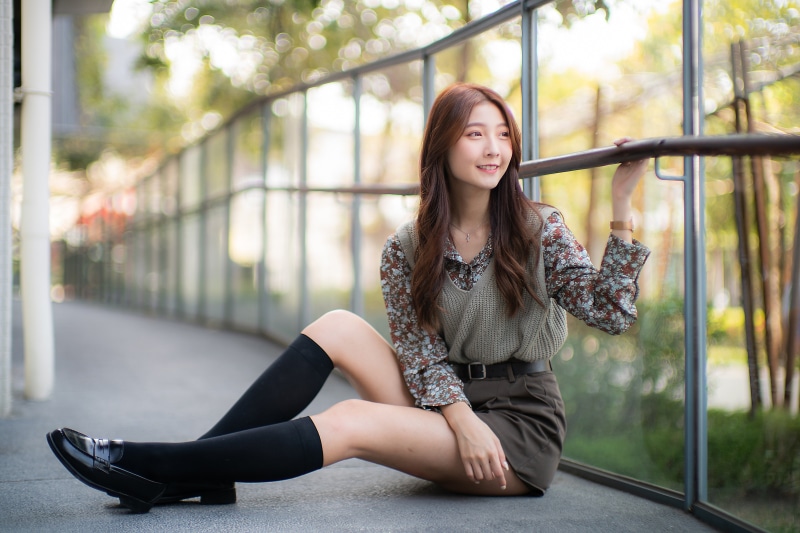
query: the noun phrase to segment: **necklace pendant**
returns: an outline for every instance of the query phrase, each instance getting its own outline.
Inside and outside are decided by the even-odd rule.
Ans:
[[[470,235],[468,232],[466,235],[466,242],[469,243],[470,241]]]

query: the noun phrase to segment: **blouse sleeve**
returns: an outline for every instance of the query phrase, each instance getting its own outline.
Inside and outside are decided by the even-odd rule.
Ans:
[[[406,384],[418,407],[434,408],[462,401],[469,403],[463,391],[463,383],[454,373],[447,362],[448,350],[444,341],[439,335],[429,333],[419,326],[417,317],[411,301],[411,269],[397,237],[394,235],[387,240],[383,250],[381,265],[381,285],[392,339]]]
[[[650,252],[648,248],[637,241],[629,243],[610,234],[599,271],[595,269],[585,249],[575,238],[557,211],[548,216],[542,232],[543,259],[545,263],[545,274],[548,294],[570,313],[587,324],[611,334],[622,334],[637,320],[637,310],[635,304],[639,292],[638,281],[639,274]]]

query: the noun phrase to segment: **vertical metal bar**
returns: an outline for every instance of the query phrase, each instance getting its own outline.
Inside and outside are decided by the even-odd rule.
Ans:
[[[706,364],[706,327],[705,298],[706,288],[704,218],[705,201],[703,193],[704,171],[701,158],[695,155],[684,158],[686,180],[684,189],[685,231],[685,251],[684,266],[686,279],[685,310],[685,354],[685,506],[688,511],[697,502],[707,499],[707,461]],[[702,23],[701,0],[683,0],[683,99],[684,135],[698,136],[702,134],[703,124],[701,27]]]
[[[436,71],[435,56],[431,55],[426,55],[423,60],[423,77],[422,81],[423,89],[423,102],[424,122],[423,126],[427,126],[428,115],[436,96],[435,83]]]
[[[521,26],[522,30],[521,44],[522,50],[522,72],[521,76],[522,104],[522,160],[527,161],[539,158],[538,90],[538,11],[534,9],[526,9],[526,3],[522,2]],[[523,179],[523,190],[528,197],[538,201],[541,196],[539,176]]]
[[[144,211],[143,217],[145,220],[143,227],[142,247],[143,263],[142,278],[139,293],[139,300],[140,310],[150,311],[151,294],[149,281],[150,277],[152,260],[152,237],[151,232],[153,231],[150,210],[151,199],[150,198],[150,190],[152,177],[147,177],[140,185],[143,190],[142,196],[144,204],[142,208]],[[85,269],[82,264],[80,271],[82,275],[81,278],[83,281]]]
[[[169,218],[163,209],[166,194],[168,174],[168,168],[164,165],[159,173],[159,185],[160,189],[159,193],[158,218],[159,236],[158,240],[159,246],[158,248],[159,252],[158,265],[159,269],[158,280],[158,285],[159,291],[157,308],[159,313],[167,314],[168,306],[168,295],[169,285],[167,280],[168,274],[168,267],[169,241],[168,226]]]
[[[206,312],[206,275],[207,271],[206,260],[206,255],[208,204],[207,200],[208,188],[207,181],[208,153],[208,139],[199,146],[200,152],[200,157],[199,176],[196,177],[200,180],[200,205],[197,211],[198,221],[198,255],[199,259],[198,280],[198,291],[197,320],[203,322],[207,321]]]
[[[175,316],[182,318],[186,318],[185,310],[182,279],[185,260],[183,252],[183,225],[184,219],[182,197],[182,175],[181,164],[184,158],[181,156],[175,156],[176,191],[175,206],[176,234],[175,249],[175,278],[174,280],[176,293],[175,298]]]
[[[298,331],[310,322],[310,291],[308,285],[308,267],[307,240],[306,236],[307,230],[307,192],[301,191],[299,195],[299,214],[300,264],[300,309]],[[302,94],[301,136],[300,165],[300,187],[307,186],[307,163],[309,139],[308,122],[308,93],[306,89]]]
[[[268,227],[267,222],[267,172],[269,161],[271,113],[269,101],[262,106],[262,140],[261,169],[262,181],[265,187],[262,199],[261,219],[262,229],[262,251],[257,270],[258,318],[258,322],[261,332],[266,333],[268,329],[269,308],[268,303],[268,284],[266,262],[268,237],[267,233]]]
[[[351,230],[353,273],[353,286],[351,294],[351,310],[359,316],[363,316],[364,310],[361,269],[361,231],[360,216],[361,196],[355,193],[352,200],[352,213]],[[353,95],[355,116],[354,117],[354,184],[361,184],[361,135],[360,131],[361,121],[361,106],[362,80],[361,76],[357,75],[353,77]]]
[[[229,326],[233,324],[233,308],[234,304],[233,285],[233,272],[230,251],[231,207],[234,197],[232,188],[234,157],[235,133],[241,121],[236,121],[223,130],[227,136],[226,141],[227,162],[226,169],[226,200],[224,206],[224,227],[222,243],[223,267],[223,323]]]

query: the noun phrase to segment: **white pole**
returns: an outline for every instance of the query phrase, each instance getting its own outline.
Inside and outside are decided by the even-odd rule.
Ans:
[[[22,31],[21,36],[23,101],[21,123],[21,140],[23,183],[23,196],[20,227],[21,249],[21,289],[23,313],[25,360],[25,394],[28,399],[46,400],[52,392],[54,377],[54,351],[52,310],[50,296],[49,180],[51,149],[51,82],[52,0],[25,0],[22,4]]]
[[[11,311],[12,287],[11,264],[12,258],[11,235],[11,180],[13,169],[13,65],[14,59],[13,14],[13,0],[0,0],[0,417],[7,417],[11,412],[12,399],[11,366]]]

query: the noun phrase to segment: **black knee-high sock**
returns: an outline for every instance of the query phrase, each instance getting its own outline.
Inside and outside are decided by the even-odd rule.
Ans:
[[[324,350],[310,338],[300,334],[275,362],[267,368],[213,428],[199,438],[204,439],[247,429],[273,424],[290,420],[296,416],[315,398],[333,369],[333,363]]]
[[[323,453],[319,434],[310,418],[304,417],[299,419],[232,433],[216,437],[182,443],[151,443],[125,442],[123,457],[115,464],[157,482],[254,482],[275,481],[296,477],[321,468],[323,464]]]

